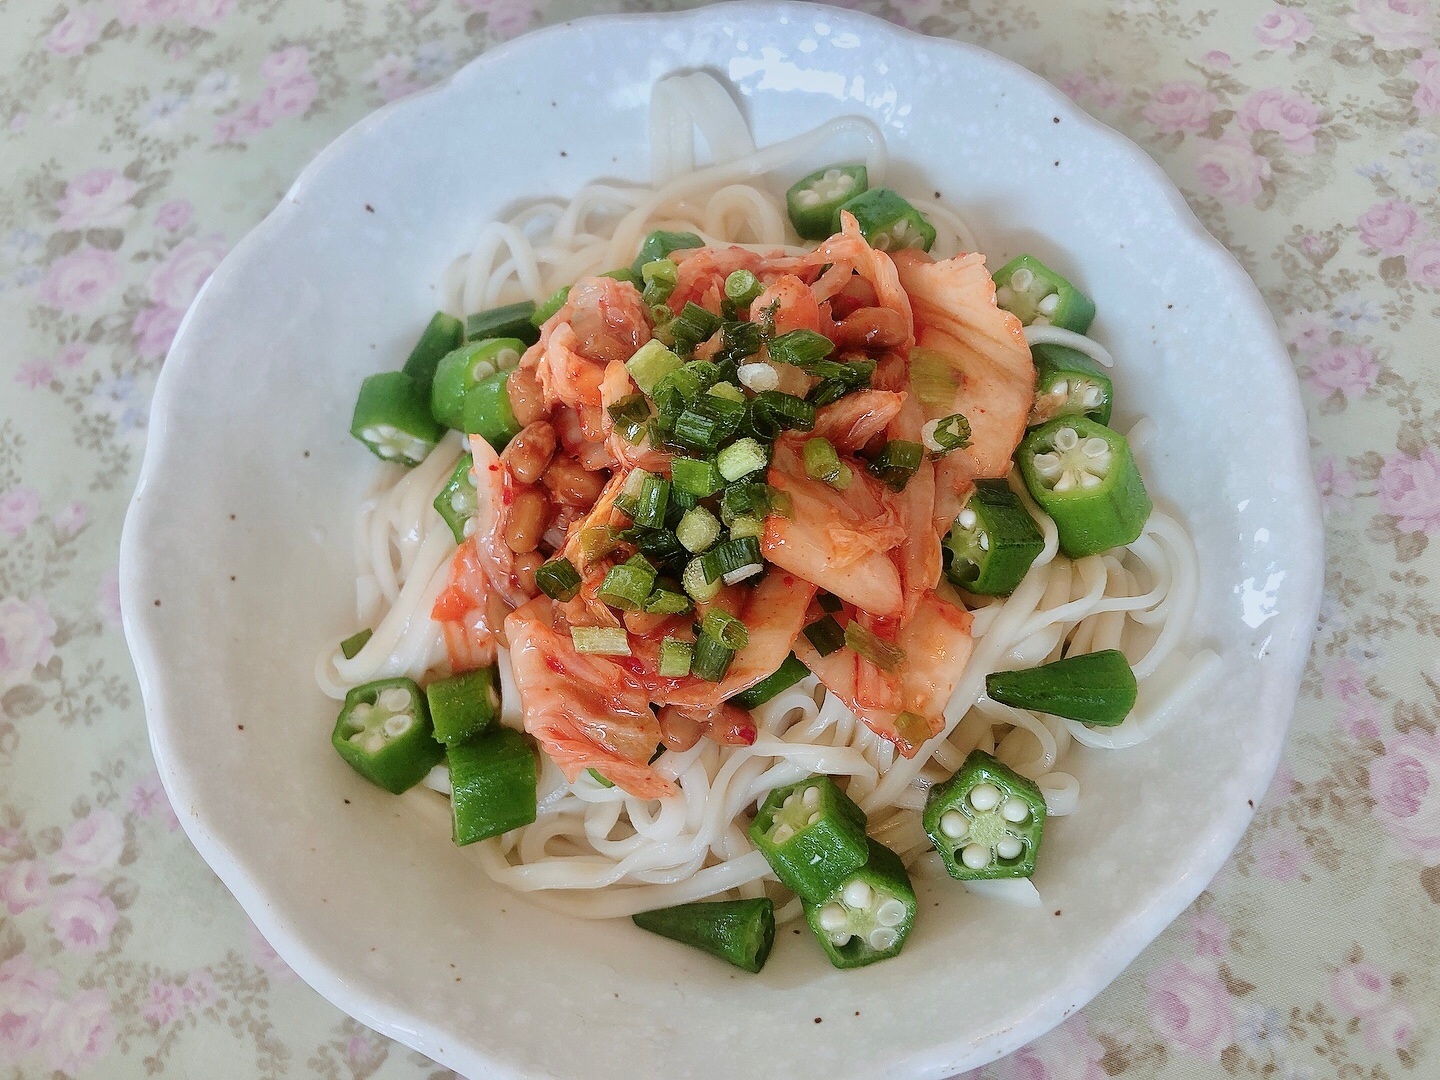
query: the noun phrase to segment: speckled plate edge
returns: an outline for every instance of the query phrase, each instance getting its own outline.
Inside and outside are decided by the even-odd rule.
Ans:
[[[287,225],[293,205],[316,177],[416,105],[417,100],[459,92],[491,63],[515,50],[543,49],[547,42],[570,33],[577,24],[652,23],[675,29],[705,15],[703,9],[689,12],[595,16],[546,27],[482,54],[445,81],[416,96],[387,105],[358,122],[317,154],[274,210],[233,249],[200,292],[179,328],[170,356],[157,381],[145,454],[136,490],[125,520],[120,547],[121,614],[146,708],[152,748],[164,786],[176,808],[198,806],[201,794],[171,753],[167,734],[179,719],[167,713],[166,671],[159,658],[150,606],[138,602],[135,589],[152,520],[143,497],[173,451],[166,424],[179,365],[195,358],[184,347],[187,327],[211,287],[241,266]],[[723,5],[738,21],[758,17],[828,18],[863,25],[867,31],[912,39],[918,48],[954,51],[1047,99],[1052,110],[1129,164],[1163,198],[1177,222],[1214,255],[1234,303],[1248,305],[1247,317],[1270,330],[1266,349],[1289,375],[1287,399],[1271,403],[1297,437],[1289,446],[1274,446],[1276,471],[1310,475],[1305,415],[1289,358],[1257,289],[1237,261],[1206,231],[1159,165],[1128,139],[1086,114],[1047,82],[1017,64],[970,44],[916,34],[868,15],[810,4],[743,1]],[[180,814],[187,835],[277,952],[305,981],[335,1005],[384,1034],[417,1049],[458,1070],[483,1069],[486,1076],[524,1076],[458,1041],[421,1015],[383,1005],[369,987],[328,966],[291,927],[268,889],[198,813]],[[1193,856],[1188,872],[1176,879],[1145,912],[1145,933],[1132,925],[1109,935],[1086,965],[1020,1021],[977,1042],[958,1040],[920,1049],[906,1063],[915,1076],[942,1077],[962,1058],[969,1068],[1009,1053],[1048,1030],[1097,995],[1206,887],[1247,828],[1254,810],[1237,809]],[[1314,626],[1323,587],[1322,558],[1310,566],[1291,567],[1293,595],[1306,599],[1302,625]],[[1309,642],[1296,641],[1283,683],[1288,728]],[[1323,534],[1318,493],[1312,480],[1299,486],[1303,503],[1294,512],[1310,524],[1319,548]],[[1279,761],[1283,737],[1270,744],[1262,782],[1252,794],[1252,805],[1258,803]]]

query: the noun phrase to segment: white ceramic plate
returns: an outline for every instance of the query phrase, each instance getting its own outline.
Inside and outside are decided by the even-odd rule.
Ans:
[[[372,115],[319,155],[274,212],[225,260],[190,310],[158,383],[143,474],[122,537],[122,601],[160,772],[188,835],[279,952],[320,993],[367,1024],[472,1077],[942,1077],[997,1057],[1042,1033],[1099,991],[1200,892],[1240,836],[1276,765],[1314,623],[1321,583],[1321,530],[1295,379],[1258,292],[1145,155],[1026,71],[974,47],[916,36],[864,16],[812,6],[745,3],[668,16],[607,17],[554,27],[485,54],[440,88]],[[442,804],[424,789],[394,799],[354,776],[328,745],[334,709],[310,681],[316,646],[352,629],[351,517],[375,463],[346,433],[360,377],[396,366],[437,302],[440,273],[481,224],[518,199],[573,191],[597,175],[644,178],[648,91],[655,76],[697,66],[733,80],[763,145],[843,113],[863,112],[884,126],[906,190],[938,190],[967,214],[992,261],[1030,250],[1078,280],[1100,309],[1094,332],[1118,356],[1119,424],[1148,412],[1163,433],[1141,459],[1150,489],[1194,529],[1204,573],[1196,640],[1221,652],[1224,677],[1198,708],[1151,742],[1121,753],[1078,751],[1068,765],[1082,781],[1081,811],[1050,827],[1036,880],[1045,908],[1028,911],[979,899],[950,884],[921,885],[921,918],[902,956],[857,972],[833,972],[806,934],[783,933],[763,974],[753,978],[620,922],[583,923],[545,912],[489,884],[471,854],[452,847]]]

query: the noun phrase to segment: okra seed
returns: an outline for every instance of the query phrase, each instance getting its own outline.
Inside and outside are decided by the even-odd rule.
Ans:
[[[847,883],[842,892],[842,900],[847,907],[864,910],[872,903],[872,890],[866,882],[858,879],[854,879]]]
[[[478,360],[472,367],[471,372],[471,378],[473,382],[477,383],[485,379],[494,374],[496,369],[488,359]]]
[[[385,747],[386,741],[384,735],[379,732],[371,732],[364,738],[363,747],[366,752],[372,754],[377,753]]]
[[[897,930],[882,926],[872,930],[868,936],[868,942],[872,948],[878,951],[883,951],[893,946],[898,938]]]
[[[891,898],[880,905],[875,914],[876,921],[883,927],[891,927],[898,926],[904,919],[906,912],[906,908],[903,902],[895,898]]]
[[[467,540],[471,537],[478,525],[477,518],[467,518],[462,528],[462,534]]]
[[[398,713],[409,709],[411,705],[411,696],[408,690],[401,687],[390,687],[380,693],[377,699],[378,706],[392,713]]]
[[[782,810],[788,810],[793,807],[797,799],[797,795],[793,792],[782,802]]]
[[[1093,437],[1086,440],[1082,447],[1083,452],[1088,458],[1097,459],[1108,455],[1110,451],[1108,442],[1099,437]]]
[[[987,533],[981,532],[978,537],[978,545],[982,551],[988,551],[990,547],[990,541]]]
[[[1019,292],[1028,292],[1035,280],[1033,272],[1023,267],[1013,272],[1008,286],[1013,290]]]
[[[1053,441],[1054,447],[1062,453],[1066,453],[1074,449],[1079,443],[1079,436],[1073,427],[1064,427],[1055,433]]]
[[[947,837],[953,840],[958,840],[967,835],[969,828],[968,822],[963,814],[953,809],[943,814],[940,823],[941,832]]]
[[[350,718],[350,722],[359,727],[363,727],[366,719],[373,710],[374,707],[367,703],[361,702],[356,704],[349,714]]]
[[[960,511],[957,517],[957,522],[962,528],[969,529],[974,527],[978,519],[974,510],[966,508]]]
[[[1068,396],[1069,390],[1068,380],[1061,380],[1053,385],[1050,392],[1051,396],[1064,397]]]
[[[807,821],[807,826],[812,826],[818,823],[822,817],[818,810],[810,815]]]
[[[1052,316],[1058,308],[1060,300],[1058,293],[1051,293],[1040,300],[1037,306],[1040,313],[1045,316]]]
[[[1010,797],[1005,800],[1002,806],[1002,815],[1006,821],[1013,823],[1024,822],[1029,815],[1029,808],[1021,799]]]
[[[820,910],[818,920],[821,928],[828,932],[834,932],[846,928],[848,924],[848,916],[842,907],[836,904],[829,904]]]
[[[1000,790],[992,784],[983,783],[978,785],[970,792],[968,797],[971,804],[977,811],[984,812],[994,809],[1001,801],[1003,796]]]
[[[1000,858],[1007,859],[1017,858],[1023,850],[1023,844],[1019,839],[1007,835],[996,844],[996,852]]]
[[[1082,404],[1088,407],[1094,407],[1100,404],[1101,398],[1101,391],[1099,387],[1095,386],[1091,386],[1086,388],[1082,397]]]
[[[401,713],[390,717],[384,722],[383,729],[386,735],[393,739],[404,735],[411,727],[414,719],[407,713]]]
[[[964,865],[973,870],[983,869],[990,864],[990,851],[985,847],[978,844],[969,844],[961,851],[961,859]]]
[[[1031,321],[1030,325],[1035,326],[1043,326],[1050,325],[1050,321],[1049,318],[1043,315],[1038,315]]]
[[[837,946],[842,946],[846,944],[850,941],[852,934],[847,930],[842,929],[834,931],[829,934],[830,941]]]
[[[1089,472],[1085,472],[1080,475],[1080,486],[1083,488],[1093,488],[1099,486],[1102,482],[1101,478]]]
[[[794,836],[794,829],[787,824],[781,824],[775,831],[773,835],[773,842],[778,845],[783,844],[789,840]]]
[[[1014,292],[1008,287],[1001,286],[996,292],[996,302],[998,307],[1007,308],[1014,301]]]
[[[805,789],[803,796],[803,802],[805,806],[810,807],[818,805],[820,798],[820,791],[818,787],[810,786]]]
[[[822,200],[820,194],[816,191],[812,189],[804,189],[797,193],[796,198],[796,202],[803,208],[812,208],[818,206]]]

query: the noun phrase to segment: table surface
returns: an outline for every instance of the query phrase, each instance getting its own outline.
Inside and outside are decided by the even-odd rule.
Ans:
[[[180,832],[153,769],[136,682],[118,623],[117,537],[143,449],[150,391],[181,314],[215,264],[275,203],[314,153],[372,108],[441,79],[482,50],[533,26],[615,6],[556,0],[351,0],[8,0],[0,6],[0,761],[0,1063],[7,1075],[406,1078],[453,1075],[333,1010],[280,962]],[[923,32],[976,42],[1036,70],[1150,152],[1260,285],[1289,344],[1310,418],[1314,464],[1325,501],[1330,562],[1319,630],[1282,769],[1238,850],[1199,900],[1087,1009],[1026,1049],[975,1074],[987,1080],[1253,1076],[1299,1078],[1440,1076],[1440,596],[1429,583],[1440,563],[1427,541],[1440,530],[1440,204],[1440,15],[1427,0],[1271,3],[1175,0],[874,0],[852,4]],[[635,0],[626,11],[670,6]]]

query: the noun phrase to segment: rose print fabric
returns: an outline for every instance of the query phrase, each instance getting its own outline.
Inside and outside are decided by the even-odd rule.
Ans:
[[[533,27],[594,10],[666,8],[667,0],[372,0],[354,4],[261,0],[8,0],[0,5],[0,717],[0,1074],[14,1077],[431,1078],[445,1071],[336,1012],[293,976],[189,846],[157,780],[119,620],[115,545],[142,451],[154,378],[187,308],[209,275],[321,147],[372,109],[435,84],[482,50]],[[1041,1039],[966,1080],[1271,1077],[1285,1079],[1440,1077],[1440,593],[1440,332],[1440,0],[1003,0],[852,0],[847,3],[921,32],[976,42],[1030,67],[1151,153],[1260,285],[1287,342],[1309,412],[1316,477],[1325,501],[1329,571],[1325,603],[1286,758],[1243,843],[1202,897],[1097,1000]]]

